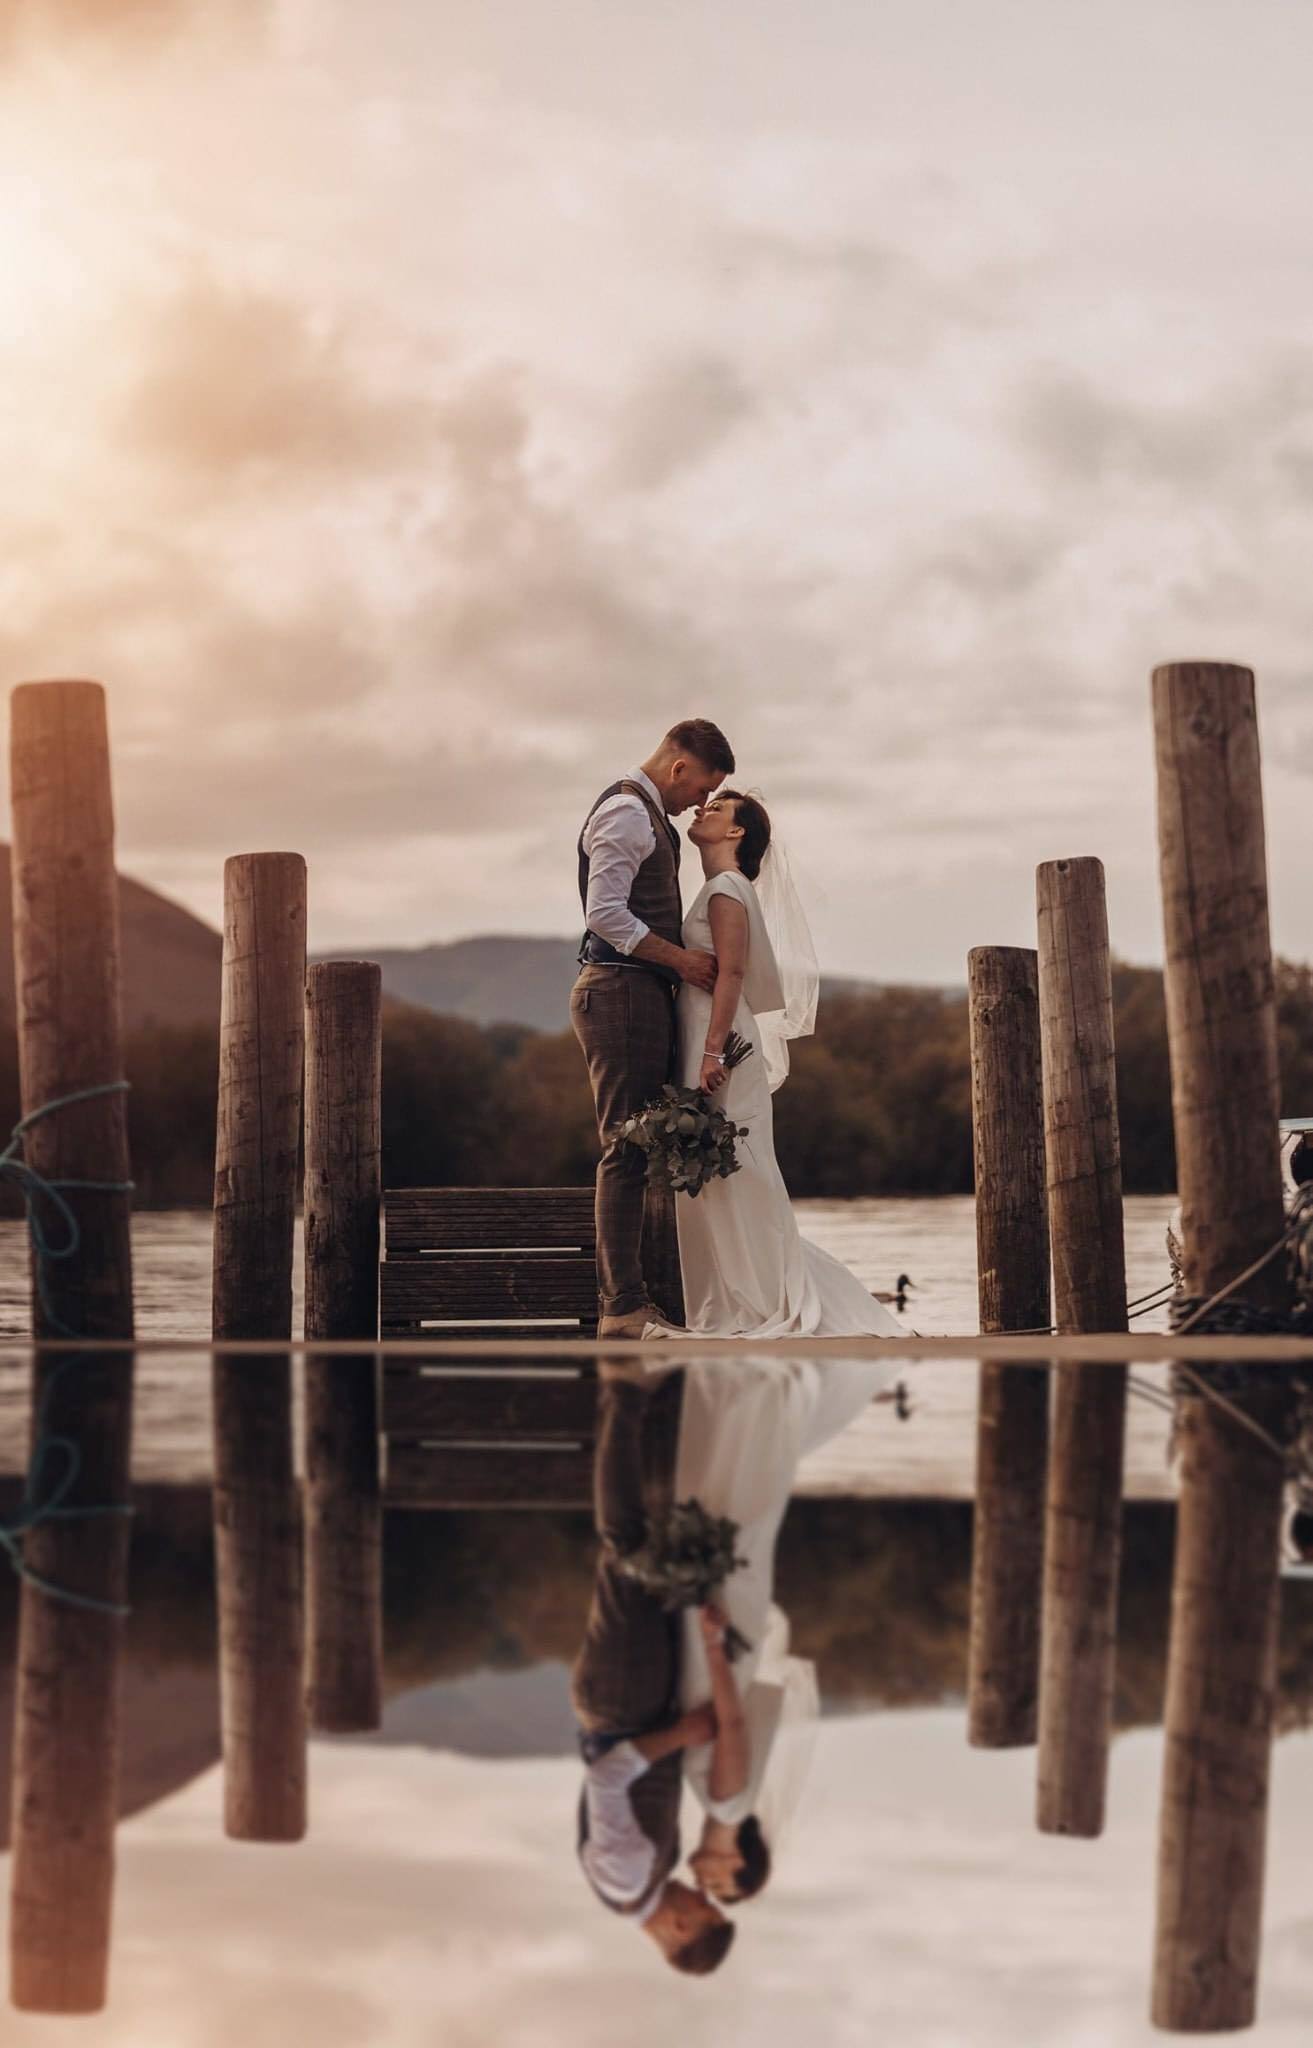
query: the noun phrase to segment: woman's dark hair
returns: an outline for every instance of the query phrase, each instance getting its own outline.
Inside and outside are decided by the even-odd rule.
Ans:
[[[741,1900],[750,1899],[763,1889],[771,1874],[771,1856],[757,1817],[752,1814],[740,1824],[735,1843],[741,1860],[735,1879],[738,1895]]]
[[[716,801],[729,801],[735,804],[735,823],[743,829],[743,837],[736,843],[737,863],[742,873],[750,880],[756,880],[771,839],[771,828],[769,816],[764,807],[756,798],[736,791],[722,789],[716,793]]]
[[[729,1920],[723,1918],[706,1927],[688,1943],[673,1954],[670,1959],[675,1968],[688,1974],[703,1975],[712,1973],[723,1961],[735,1937],[736,1930]]]
[[[680,752],[691,754],[707,768],[714,770],[723,776],[735,772],[735,759],[727,739],[712,721],[704,719],[683,720],[673,726],[666,736],[666,741]]]
[[[1306,1561],[1313,1557],[1313,1513],[1302,1507],[1296,1510],[1290,1521],[1288,1531],[1291,1540],[1300,1557]]]

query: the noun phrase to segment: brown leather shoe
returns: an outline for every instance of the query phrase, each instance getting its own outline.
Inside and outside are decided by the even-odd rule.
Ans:
[[[658,1313],[647,1304],[622,1315],[603,1315],[600,1319],[598,1329],[599,1338],[641,1339],[646,1323]]]
[[[689,1332],[685,1326],[675,1324],[654,1308],[648,1311],[642,1335],[646,1340],[655,1340],[670,1337],[688,1336]]]

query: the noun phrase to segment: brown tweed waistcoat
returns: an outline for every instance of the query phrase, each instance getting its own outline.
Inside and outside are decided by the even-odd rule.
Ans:
[[[680,841],[667,816],[640,784],[624,779],[603,792],[589,810],[589,819],[610,797],[621,794],[638,796],[653,823],[656,840],[652,851],[638,867],[628,896],[628,909],[657,936],[676,946],[682,944],[682,908],[679,884]],[[585,929],[579,957],[581,964],[633,965],[664,974],[650,962],[632,962],[599,937]],[[586,918],[589,863],[581,832],[578,847],[580,897]]]

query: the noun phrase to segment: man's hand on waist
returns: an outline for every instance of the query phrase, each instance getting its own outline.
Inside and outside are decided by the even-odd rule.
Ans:
[[[683,949],[683,963],[679,969],[682,979],[707,993],[714,993],[717,977],[717,960],[714,954],[694,949]]]

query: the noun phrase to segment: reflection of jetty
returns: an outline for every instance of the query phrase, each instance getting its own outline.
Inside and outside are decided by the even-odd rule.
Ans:
[[[1039,872],[1038,952],[983,948],[970,957],[981,1338],[799,1340],[789,1352],[981,1360],[968,1735],[980,1748],[1037,1744],[1039,1827],[1089,1837],[1102,1831],[1114,1668],[1127,1365],[1164,1357],[1187,1373],[1178,1415],[1183,1457],[1169,1669],[1153,2018],[1183,2032],[1242,2026],[1254,2018],[1276,1637],[1278,1526],[1297,1367],[1313,1361],[1284,1260],[1271,964],[1252,677],[1245,670],[1184,663],[1154,675],[1169,1022],[1183,1226],[1182,1335],[1169,1339],[1128,1335],[1107,924],[1099,862],[1050,861]],[[306,1832],[306,1730],[374,1728],[381,1710],[381,1530],[384,1505],[578,1505],[588,1498],[596,1303],[588,1194],[579,1190],[393,1190],[381,1238],[379,974],[365,962],[305,963],[306,867],[296,854],[239,854],[227,863],[215,1201],[214,1492],[226,1831],[239,1840],[292,1843]],[[12,1997],[30,2011],[92,2011],[105,2002],[112,1892],[118,1656],[128,1574],[133,1341],[126,1113],[119,1060],[112,823],[104,695],[88,682],[24,685],[13,698],[15,936],[24,1116],[24,1173],[35,1213],[33,1448],[28,1501],[10,1538],[24,1572],[15,1715]],[[648,1259],[655,1298],[676,1308],[671,1218],[654,1205]],[[291,1262],[298,1192],[307,1236],[305,1340],[291,1340]],[[291,1373],[304,1361],[307,1432],[304,1488],[292,1469]],[[653,1484],[668,1482],[677,1408],[664,1398],[652,1452]],[[686,1344],[680,1363],[743,1346]]]

